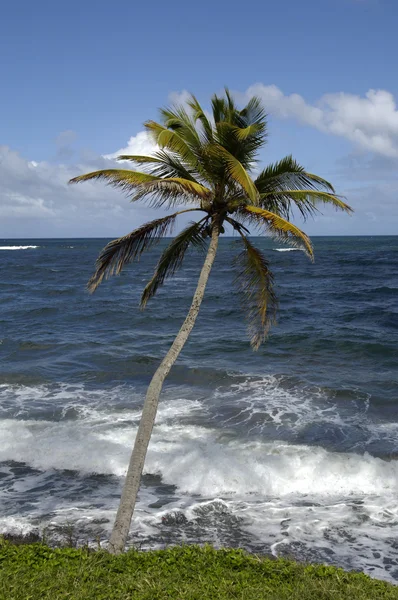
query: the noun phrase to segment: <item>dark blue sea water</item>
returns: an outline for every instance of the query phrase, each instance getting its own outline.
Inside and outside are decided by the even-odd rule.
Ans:
[[[238,298],[233,287],[236,241],[223,238],[199,318],[189,341],[166,383],[147,459],[143,483],[132,529],[134,541],[146,548],[184,542],[207,542],[340,565],[398,581],[398,237],[314,238],[316,262],[312,265],[300,251],[289,251],[261,237],[256,240],[273,264],[280,304],[279,322],[257,354],[251,351]],[[111,527],[147,384],[183,320],[199,274],[202,256],[191,253],[173,281],[169,281],[143,313],[138,308],[140,293],[152,271],[162,244],[121,276],[103,283],[95,295],[89,296],[85,290],[96,256],[107,240],[2,240],[0,249],[0,531],[47,530],[47,537],[61,535],[65,525],[76,525],[81,538],[105,537]]]

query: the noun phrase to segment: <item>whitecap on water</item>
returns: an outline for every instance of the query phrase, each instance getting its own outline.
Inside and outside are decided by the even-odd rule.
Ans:
[[[299,248],[273,248],[274,251],[281,252],[299,251],[303,251]]]
[[[39,246],[33,245],[29,245],[25,246],[0,246],[0,250],[21,250],[34,249],[39,248]]]

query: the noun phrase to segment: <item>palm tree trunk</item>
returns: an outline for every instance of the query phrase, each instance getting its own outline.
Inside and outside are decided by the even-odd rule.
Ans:
[[[164,381],[170,370],[180,353],[195,323],[205,291],[210,272],[214,261],[218,245],[219,229],[218,223],[213,223],[212,234],[206,258],[201,271],[198,283],[189,312],[181,328],[168,352],[155,373],[148,388],[139,426],[126,477],[116,518],[109,543],[109,551],[114,554],[123,553],[129,532],[144,465],[145,459],[155,420],[160,395]]]

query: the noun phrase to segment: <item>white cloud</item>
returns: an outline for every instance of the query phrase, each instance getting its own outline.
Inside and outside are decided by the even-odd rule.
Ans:
[[[121,155],[147,155],[151,156],[158,148],[158,147],[146,131],[142,131],[135,135],[136,136],[131,136],[127,143],[127,146],[116,151],[110,154],[104,155],[104,158],[110,159],[114,159]]]
[[[185,105],[191,97],[191,93],[184,89],[184,90],[177,92],[179,91],[174,91],[169,94],[169,102],[173,105]]]
[[[88,159],[75,165],[53,164],[45,161],[39,162],[24,159],[19,153],[5,146],[0,146],[0,238],[19,237],[96,236],[126,233],[147,220],[154,218],[155,211],[141,205],[131,205],[125,195],[98,182],[88,182],[77,185],[68,185],[68,181],[78,174],[112,166],[114,162],[100,157]]]
[[[267,110],[274,116],[280,118],[292,118],[303,124],[313,127],[323,132],[346,138],[359,148],[389,157],[398,157],[398,112],[394,97],[390,92],[383,90],[369,90],[363,97],[342,92],[338,93],[325,94],[314,104],[307,103],[303,97],[297,94],[285,95],[276,85],[266,85],[259,83],[248,88],[244,94],[236,94],[243,102],[255,94],[262,99]]]

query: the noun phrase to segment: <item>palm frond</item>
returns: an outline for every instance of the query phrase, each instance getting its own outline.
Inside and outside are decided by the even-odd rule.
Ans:
[[[72,184],[92,180],[105,180],[107,184],[114,186],[112,187],[122,188],[123,190],[130,191],[146,183],[156,181],[158,177],[145,173],[128,170],[114,169],[107,169],[105,170],[101,170],[81,175],[70,180],[69,183]]]
[[[239,123],[239,125],[229,123],[228,121],[222,121],[216,124],[216,130],[215,141],[241,163],[244,168],[250,170],[257,159],[258,150],[264,145],[264,136],[261,127],[256,124],[246,126],[242,119],[236,119]]]
[[[190,212],[198,209],[187,209],[147,223],[128,234],[122,237],[109,242],[101,252],[96,262],[96,269],[87,286],[91,293],[95,291],[104,278],[108,278],[115,273],[119,274],[125,265],[139,258],[144,251],[148,250],[155,244],[159,242],[161,238],[172,230],[176,217],[184,212]]]
[[[181,177],[199,183],[200,174],[196,172],[187,165],[185,165],[183,160],[177,154],[160,150],[155,153],[153,157],[136,155],[122,155],[118,157],[118,160],[128,160],[134,162],[148,165],[149,172],[150,174],[159,178],[164,178]]]
[[[246,312],[249,325],[249,331],[251,338],[251,344],[254,350],[257,350],[261,344],[266,338],[271,325],[276,322],[276,315],[278,304],[277,299],[273,290],[273,276],[269,268],[269,264],[262,253],[240,232],[244,246],[244,250],[239,254],[235,260],[235,264],[239,269],[235,281],[243,297],[242,304]]]
[[[116,160],[123,161],[131,161],[140,164],[147,164],[158,163],[162,161],[155,156],[135,155],[119,155]]]
[[[213,127],[205,113],[202,107],[194,95],[192,95],[188,101],[188,106],[192,109],[193,113],[193,118],[195,122],[199,121],[203,129],[205,137],[205,141],[209,143],[213,141]]]
[[[291,245],[300,248],[313,260],[313,250],[310,238],[300,229],[292,223],[285,219],[279,215],[256,206],[248,205],[241,208],[241,214],[248,217],[260,227],[265,227],[268,234],[277,239],[287,242]]]
[[[249,101],[247,105],[240,111],[240,115],[244,122],[246,127],[251,125],[255,125],[260,126],[264,137],[266,136],[267,120],[267,115],[264,108],[260,98],[253,96]]]
[[[255,136],[261,132],[261,125],[254,123],[256,124],[252,124],[245,126],[247,127],[234,127],[233,130],[236,136],[239,141],[244,141],[251,137]]]
[[[155,295],[159,287],[164,283],[165,279],[172,276],[180,267],[186,252],[191,245],[203,250],[206,245],[206,239],[205,230],[209,216],[203,219],[190,225],[177,235],[162,254],[157,265],[153,276],[144,289],[141,299],[141,307],[144,308],[149,300]]]
[[[178,132],[167,128],[154,121],[147,121],[144,125],[160,148],[162,149],[166,148],[177,154],[189,165],[193,168],[200,168],[197,155],[184,138],[178,134]]]
[[[228,116],[233,118],[234,117],[236,113],[238,113],[234,99],[227,86],[226,88],[225,86],[224,90],[227,101],[226,106],[227,104],[228,110]]]
[[[210,150],[214,157],[222,160],[225,164],[228,173],[231,178],[240,185],[249,198],[254,204],[258,204],[259,195],[255,185],[249,174],[239,160],[234,156],[224,147],[219,144],[214,144]]]
[[[250,234],[250,231],[240,222],[230,217],[225,217],[225,220],[232,225],[232,226],[240,235],[243,232]]]
[[[255,184],[260,194],[275,191],[282,191],[286,189],[290,189],[297,190],[301,189],[324,190],[332,193],[336,193],[331,183],[316,175],[306,172],[304,168],[289,155],[277,162],[269,165],[259,174],[255,181]]]
[[[152,206],[162,206],[166,204],[170,206],[185,202],[193,202],[208,203],[212,196],[212,191],[198,183],[194,181],[188,180],[181,178],[173,177],[175,178],[159,178],[147,184],[142,185],[140,189],[136,194],[135,199],[141,199],[149,196],[150,202]]]
[[[244,143],[247,152],[249,152],[252,158],[259,148],[263,146],[266,141],[267,135],[267,116],[261,101],[258,97],[252,97],[247,104],[240,112],[240,117],[242,121],[242,125],[237,128],[236,135],[239,141]]]
[[[194,151],[200,151],[201,143],[200,137],[195,125],[195,119],[187,112],[183,106],[172,106],[174,107],[161,109],[160,112],[165,127],[177,132]]]
[[[252,98],[246,106],[242,110],[238,110],[230,92],[226,88],[225,93],[225,98],[215,96],[212,101],[213,111],[213,116],[215,120],[215,131],[214,140],[223,147],[242,164],[244,168],[250,169],[257,158],[258,151],[264,143],[266,138],[266,115],[259,98]]]
[[[304,216],[308,213],[317,210],[317,204],[321,203],[333,205],[337,210],[339,209],[351,214],[354,210],[340,198],[337,195],[322,191],[306,190],[301,189],[299,190],[288,190],[268,192],[260,195],[260,203],[264,208],[267,203],[267,200],[274,202],[283,201],[289,205],[292,201]]]
[[[224,121],[227,113],[227,105],[225,99],[215,94],[211,99],[212,113],[213,119],[216,124],[220,122]]]

